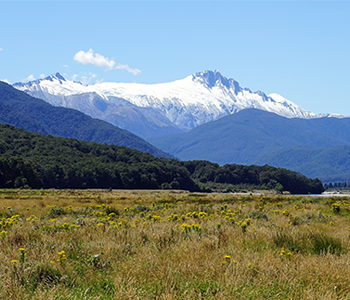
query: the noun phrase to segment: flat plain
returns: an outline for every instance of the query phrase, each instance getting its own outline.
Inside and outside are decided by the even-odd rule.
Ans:
[[[279,195],[189,193],[185,191],[103,190],[40,190],[9,189],[0,191],[0,299],[350,299],[350,197],[322,197]]]

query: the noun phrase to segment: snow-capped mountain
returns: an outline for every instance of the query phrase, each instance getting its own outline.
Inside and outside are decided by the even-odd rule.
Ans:
[[[225,78],[218,70],[200,72],[182,79],[167,83],[153,84],[121,83],[105,82],[86,86],[78,82],[67,80],[58,73],[51,75],[46,78],[25,83],[14,83],[14,87],[35,97],[40,98],[54,105],[77,109],[93,117],[103,119],[113,124],[133,132],[145,138],[185,131],[189,130],[197,126],[247,108],[254,108],[271,112],[289,118],[313,118],[318,117],[313,113],[305,110],[292,102],[277,94],[266,95],[262,92],[253,92],[246,88],[242,88],[235,80]]]

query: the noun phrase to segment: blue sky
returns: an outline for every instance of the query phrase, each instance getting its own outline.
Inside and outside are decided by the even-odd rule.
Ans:
[[[13,83],[41,77],[59,72],[67,78],[89,83],[104,81],[148,83],[170,82],[200,71],[217,69],[226,77],[235,79],[243,87],[247,87],[254,91],[260,90],[266,93],[278,93],[306,109],[316,113],[329,112],[350,115],[350,102],[348,90],[350,79],[350,2],[346,1],[0,1],[0,79]]]

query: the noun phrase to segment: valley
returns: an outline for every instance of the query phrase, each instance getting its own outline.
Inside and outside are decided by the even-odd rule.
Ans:
[[[103,83],[85,86],[78,82],[68,80],[58,73],[27,83],[17,83],[12,86],[34,97],[40,98],[56,107],[50,110],[72,108],[97,119],[90,119],[97,125],[99,119],[107,121],[100,124],[107,128],[108,121],[117,130],[124,129],[124,135],[129,131],[136,135],[113,140],[107,132],[78,133],[69,135],[58,128],[67,125],[59,125],[54,131],[44,128],[35,110],[22,107],[23,114],[11,123],[5,115],[2,121],[19,127],[20,122],[34,125],[22,127],[36,132],[76,138],[105,143],[122,145],[137,149],[160,157],[175,158],[182,160],[204,160],[220,164],[268,165],[292,170],[313,178],[319,178],[325,183],[350,181],[350,162],[348,153],[350,153],[349,118],[329,113],[317,114],[307,111],[276,93],[267,95],[260,91],[252,92],[247,88],[242,88],[237,81],[224,77],[218,70],[199,72],[177,81],[150,85],[143,84]],[[81,116],[74,121],[62,116],[64,121],[70,123],[72,128],[84,127]],[[138,141],[136,146],[137,135],[147,140]],[[48,118],[52,120],[51,112]],[[20,104],[25,105],[26,100]]]

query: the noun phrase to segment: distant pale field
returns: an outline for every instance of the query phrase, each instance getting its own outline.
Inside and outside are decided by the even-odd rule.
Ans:
[[[229,194],[192,194],[184,191],[56,190],[0,190],[0,299],[350,299],[350,198],[337,196],[316,197],[283,195]]]

